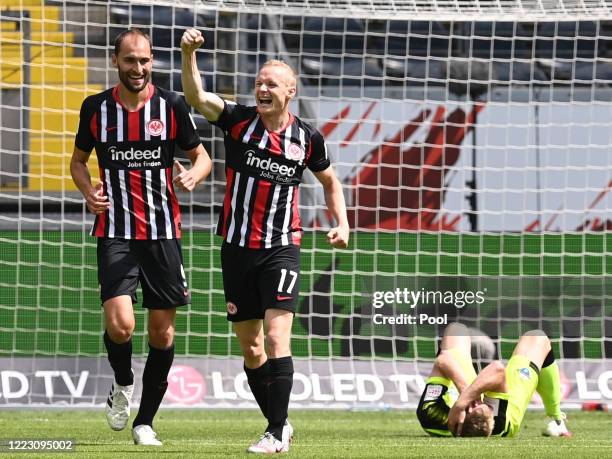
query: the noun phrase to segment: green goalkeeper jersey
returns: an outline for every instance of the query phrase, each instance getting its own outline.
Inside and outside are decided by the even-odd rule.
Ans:
[[[484,393],[484,402],[492,408],[494,415],[494,425],[492,436],[512,437],[518,433],[526,410],[538,383],[539,371],[536,365],[523,356],[515,355],[509,361],[505,372],[507,389],[507,393],[489,392]]]
[[[429,434],[433,436],[453,436],[448,427],[448,413],[460,394],[456,387],[450,379],[440,376],[430,376],[426,381],[426,385],[422,394],[417,410],[417,417],[423,429]],[[465,354],[459,349],[448,349],[462,369],[463,374],[467,382],[470,383],[476,379],[476,374],[470,356]]]

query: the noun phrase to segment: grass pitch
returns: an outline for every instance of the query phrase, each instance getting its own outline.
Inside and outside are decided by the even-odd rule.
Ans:
[[[561,438],[553,439],[542,437],[540,433],[547,420],[542,412],[527,412],[521,433],[514,439],[442,439],[429,437],[421,430],[413,410],[408,411],[364,412],[292,410],[290,419],[295,429],[294,443],[287,456],[327,458],[368,457],[375,458],[398,457],[471,457],[522,458],[561,457],[612,457],[612,414],[595,412],[591,413],[568,412],[568,424],[574,434],[573,438]],[[115,433],[107,426],[103,410],[20,410],[2,409],[0,413],[0,440],[29,438],[34,439],[73,439],[76,443],[76,453],[18,453],[7,456],[7,450],[0,452],[1,457],[71,458],[80,457],[161,457],[168,458],[245,456],[245,448],[255,440],[265,427],[261,414],[254,410],[179,410],[161,409],[155,422],[155,428],[164,444],[161,448],[139,447],[132,444],[130,429]]]

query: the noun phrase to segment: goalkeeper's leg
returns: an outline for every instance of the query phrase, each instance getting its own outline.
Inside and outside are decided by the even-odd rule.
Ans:
[[[462,324],[458,323],[451,323],[446,327],[445,332],[440,345],[440,349],[430,376],[441,376],[449,379],[455,383],[460,391],[476,379],[476,374],[471,356],[471,339],[470,330]]]
[[[521,355],[526,357],[540,369],[536,390],[540,395],[543,401],[547,415],[552,418],[542,434],[549,436],[572,436],[564,422],[565,416],[560,409],[561,394],[559,369],[555,360],[550,340],[542,330],[533,330],[523,335],[517,344],[513,355]]]
[[[463,354],[471,358],[471,339],[470,330],[465,325],[455,322],[449,324],[444,331],[444,335],[440,344],[440,350],[458,349]]]
[[[558,366],[554,356],[553,350],[551,349],[543,363],[538,382],[537,391],[541,397],[547,415],[552,418],[543,432],[544,435],[556,437],[561,436],[572,436],[565,424],[565,414],[561,412],[560,404],[561,400],[560,374]]]

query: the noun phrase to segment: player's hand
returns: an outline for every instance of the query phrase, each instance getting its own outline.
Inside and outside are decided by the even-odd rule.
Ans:
[[[192,191],[195,187],[197,183],[195,179],[191,170],[188,170],[177,161],[175,159],[175,170],[177,175],[174,177],[173,182],[174,184],[184,191]]]
[[[94,188],[92,189],[90,193],[84,196],[88,210],[94,214],[101,214],[110,207],[110,203],[108,201],[108,197],[104,194],[102,182],[98,182]]]
[[[466,406],[458,400],[457,400],[451,409],[448,415],[448,426],[453,435],[459,437],[461,435],[463,424],[465,420],[466,414]]]
[[[338,248],[345,248],[348,246],[349,236],[349,226],[338,226],[333,228],[327,233],[327,237],[328,241],[333,247]]]
[[[201,32],[193,28],[191,28],[186,30],[183,34],[181,41],[181,48],[183,52],[189,54],[195,52],[204,42],[204,37]]]

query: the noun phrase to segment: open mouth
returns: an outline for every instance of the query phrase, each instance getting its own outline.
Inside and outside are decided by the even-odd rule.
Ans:
[[[260,97],[259,100],[259,105],[263,107],[271,107],[272,105],[272,98],[266,97]]]

